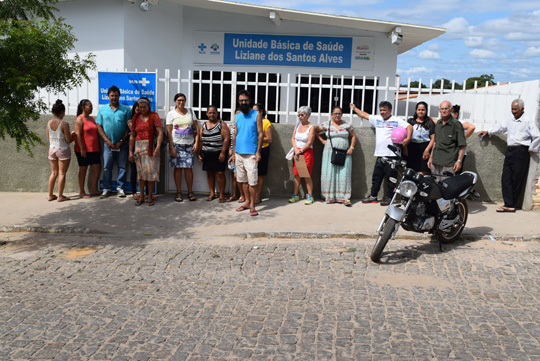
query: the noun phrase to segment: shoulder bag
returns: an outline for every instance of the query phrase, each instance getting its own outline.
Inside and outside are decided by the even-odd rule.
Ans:
[[[331,163],[338,166],[343,166],[345,163],[346,158],[347,154],[347,150],[345,150],[334,148],[332,142],[330,132],[331,134],[331,121],[329,121],[328,134],[328,138],[330,141],[332,154],[331,152]]]

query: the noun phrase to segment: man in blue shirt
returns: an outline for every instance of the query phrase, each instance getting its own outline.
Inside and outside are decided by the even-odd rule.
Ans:
[[[238,100],[240,107],[240,111],[235,118],[235,124],[236,130],[233,137],[232,150],[235,155],[229,162],[235,161],[237,181],[244,190],[245,203],[235,210],[240,211],[250,209],[250,216],[257,216],[258,214],[255,208],[255,202],[258,179],[258,171],[257,164],[261,157],[261,150],[263,138],[262,125],[262,114],[252,108],[251,98],[250,93],[246,90],[241,90],[238,95]]]
[[[120,96],[120,92],[119,88],[113,85],[108,90],[109,104],[101,107],[99,110],[96,121],[98,132],[104,142],[104,151],[103,155],[104,163],[104,167],[103,192],[100,198],[103,199],[111,195],[112,183],[112,172],[115,161],[118,166],[117,191],[117,195],[122,198],[126,196],[123,190],[126,176],[126,170],[129,151],[128,132],[128,122],[131,117],[131,111],[130,107],[119,103]]]

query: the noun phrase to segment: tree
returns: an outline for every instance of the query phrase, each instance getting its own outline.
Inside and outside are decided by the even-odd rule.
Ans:
[[[410,87],[413,88],[418,88],[419,86],[419,81],[413,81],[411,82],[410,83]],[[399,86],[403,88],[407,88],[408,86],[408,84],[403,84]],[[422,83],[421,86],[421,88],[427,88],[427,86],[426,85]]]
[[[449,80],[445,78],[444,78],[436,80],[433,84],[433,89],[441,89],[441,82],[443,86],[443,89],[452,89],[452,81]],[[454,89],[462,89],[462,86],[458,83],[454,83]]]
[[[82,59],[78,54],[69,58],[67,52],[75,47],[76,38],[71,33],[72,27],[64,23],[62,18],[56,18],[53,13],[58,10],[53,5],[59,0],[2,0],[0,4],[0,71],[0,137],[5,140],[6,135],[16,140],[17,152],[23,146],[27,153],[32,156],[31,146],[44,143],[37,134],[29,129],[26,121],[39,119],[40,113],[46,111],[46,104],[36,96],[38,90],[43,89],[47,91],[61,93],[82,83],[84,79],[89,80],[87,71],[95,68],[94,55],[91,54]]]
[[[483,87],[485,87],[487,82],[488,87],[489,86],[497,84],[495,83],[493,74],[482,74],[481,76],[468,78],[466,81],[466,89],[474,89],[475,81],[477,82],[477,86],[478,88]]]

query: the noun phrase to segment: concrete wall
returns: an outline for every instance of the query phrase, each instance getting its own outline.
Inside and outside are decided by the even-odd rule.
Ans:
[[[43,192],[47,191],[47,183],[50,172],[50,165],[47,159],[48,145],[38,145],[33,148],[34,158],[30,157],[22,150],[17,153],[14,141],[8,139],[0,143],[0,166],[2,170],[0,177],[0,191],[22,191]],[[469,139],[468,156],[465,162],[465,169],[476,171],[481,177],[477,188],[484,201],[502,201],[500,179],[506,142],[504,137],[493,136],[489,141],[484,141],[482,146],[475,135]],[[289,197],[293,189],[292,163],[284,158],[291,146],[290,141],[294,125],[274,124],[269,169],[269,174],[266,178],[263,193],[272,197]],[[352,198],[356,199],[364,197],[368,192],[371,185],[371,177],[375,159],[373,155],[375,143],[374,129],[368,128],[355,128],[359,141],[353,154]],[[77,180],[78,165],[74,155],[70,166],[66,184],[66,191],[67,195],[79,193]],[[320,172],[322,153],[322,145],[317,142],[315,146],[315,155],[316,159],[313,175],[316,198],[320,196]],[[50,119],[50,115],[45,115],[38,121],[28,123],[29,127],[35,131],[44,139],[46,123]],[[161,180],[165,179],[164,174],[168,165],[162,156],[162,168]],[[73,127],[74,116],[66,116],[65,120]],[[158,189],[163,191],[165,186],[161,183]]]

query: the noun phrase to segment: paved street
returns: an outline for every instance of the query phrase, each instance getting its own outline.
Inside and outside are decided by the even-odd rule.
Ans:
[[[301,239],[293,240],[226,237],[200,240],[158,239],[149,236],[133,239],[104,235],[0,233],[0,314],[0,360],[13,360],[292,360],[540,360],[540,246],[539,242],[499,241],[458,242],[439,253],[436,242],[406,240],[391,241],[381,264],[372,263],[368,257],[373,239]]]

